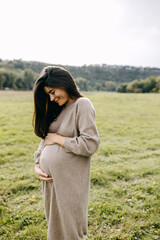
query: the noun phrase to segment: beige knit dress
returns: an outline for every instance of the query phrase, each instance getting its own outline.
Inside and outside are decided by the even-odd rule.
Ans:
[[[45,213],[48,225],[48,240],[84,240],[87,234],[88,222],[88,201],[89,195],[90,171],[91,155],[97,150],[100,141],[95,122],[95,112],[92,104],[88,98],[83,97],[73,102],[67,103],[65,107],[54,122],[52,122],[49,128],[49,132],[59,134],[66,137],[64,147],[57,144],[44,146],[44,140],[42,140],[37,151],[35,152],[34,157],[36,162],[40,162],[41,169],[53,177],[53,182],[42,182],[42,188],[43,192]]]

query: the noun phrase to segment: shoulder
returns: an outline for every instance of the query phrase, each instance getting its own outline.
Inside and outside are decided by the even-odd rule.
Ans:
[[[79,111],[83,110],[84,112],[84,110],[89,111],[89,110],[94,111],[94,108],[92,102],[86,97],[82,97],[78,99],[77,98],[76,105]]]
[[[79,97],[81,98],[77,99],[76,104],[80,106],[81,105],[87,105],[85,104],[89,105],[92,105],[93,106],[90,100],[86,97]]]

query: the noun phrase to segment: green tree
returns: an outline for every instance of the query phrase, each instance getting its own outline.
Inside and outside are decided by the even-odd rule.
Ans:
[[[75,78],[76,83],[80,90],[83,91],[88,91],[87,82],[88,81],[84,78],[80,77],[79,78]]]
[[[151,76],[151,77],[144,79],[139,80],[135,80],[127,84],[127,82],[125,85],[123,84],[120,85],[117,91],[120,92],[137,93],[145,93],[156,92],[160,92],[160,77]]]
[[[152,89],[152,92],[156,92],[160,93],[160,77],[157,77],[156,80],[156,84],[155,88]]]
[[[24,81],[24,86],[27,90],[31,90],[33,87],[34,79],[34,75],[32,71],[27,70],[24,72],[23,83]]]
[[[98,91],[100,91],[102,88],[102,84],[99,82],[98,81],[95,85],[95,89]]]
[[[153,90],[155,88],[157,83],[156,78],[157,77],[152,76],[148,78],[147,78],[144,83],[143,91],[147,93],[152,92],[152,88]]]
[[[20,77],[16,79],[16,84],[15,82],[17,89],[21,90],[25,90],[26,86],[24,81],[23,78]]]
[[[108,91],[116,91],[117,85],[115,82],[111,81],[107,81],[106,83],[105,81],[105,90]]]
[[[134,89],[137,89],[138,87],[138,80],[135,80],[131,82],[127,85],[126,90],[127,91],[125,92],[134,93]]]
[[[4,88],[4,84],[6,80],[5,71],[4,69],[0,69],[0,89],[2,90]]]
[[[12,89],[16,89],[16,87],[15,83],[17,78],[17,74],[16,74],[12,72],[5,72],[5,79],[6,77],[4,84],[3,83],[3,88],[7,88],[7,87]]]
[[[117,92],[124,93],[126,92],[126,88],[128,84],[129,83],[124,83],[120,84],[121,85],[117,88]]]

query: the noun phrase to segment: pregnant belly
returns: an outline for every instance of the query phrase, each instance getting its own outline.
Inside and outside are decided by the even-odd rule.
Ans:
[[[56,144],[54,145],[49,145],[44,148],[41,154],[40,161],[40,166],[42,170],[50,176],[53,176],[55,171],[61,171],[63,167],[63,170],[67,164],[67,160],[71,159],[71,153],[66,153],[64,148]]]

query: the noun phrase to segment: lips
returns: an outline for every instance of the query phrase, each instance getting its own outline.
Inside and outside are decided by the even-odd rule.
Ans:
[[[58,100],[59,102],[59,98],[57,101],[54,101],[58,104],[59,104]]]
[[[55,101],[57,104],[60,98],[57,98],[59,99]]]

